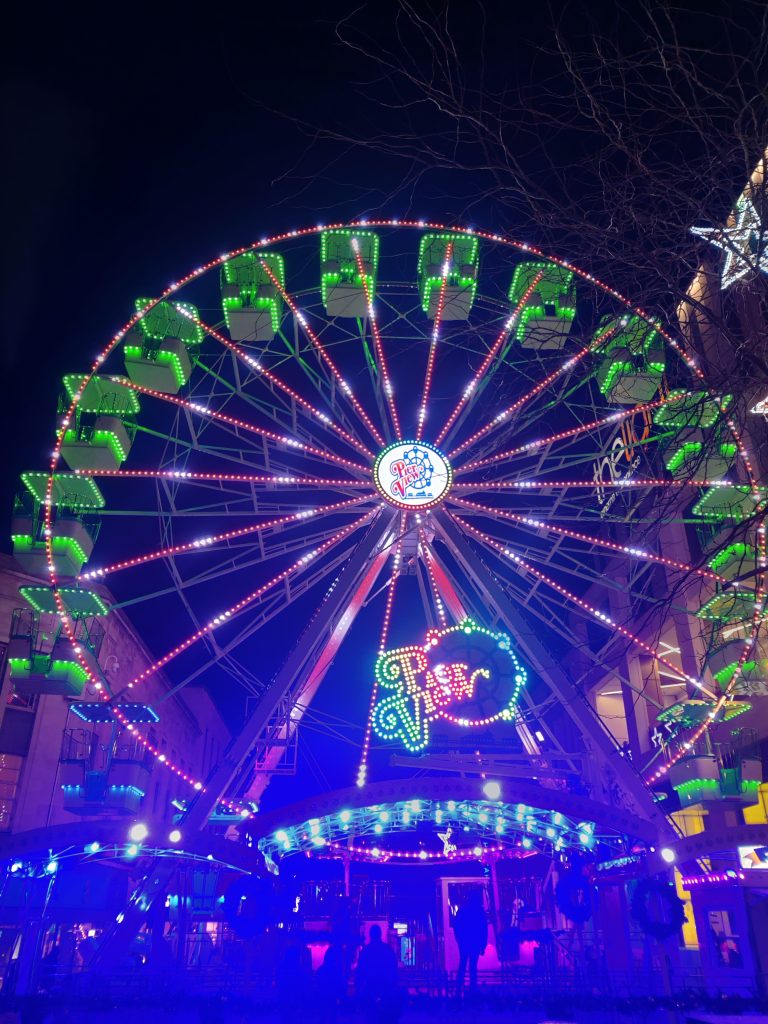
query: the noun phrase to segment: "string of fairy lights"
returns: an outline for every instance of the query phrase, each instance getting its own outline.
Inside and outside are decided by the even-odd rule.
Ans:
[[[418,409],[416,436],[416,442],[421,441],[427,416],[428,404],[434,370],[441,324],[444,308],[449,275],[452,267],[453,247],[453,242],[448,242],[446,248],[437,307],[433,324],[429,346],[422,396]]]
[[[190,399],[172,395],[120,378],[120,384],[136,393],[171,404],[191,414],[259,437],[263,441],[340,467],[351,474],[350,479],[278,474],[205,473],[182,470],[81,470],[83,476],[239,483],[269,487],[296,486],[361,489],[364,495],[234,530],[222,531],[186,544],[170,545],[79,574],[79,580],[100,579],[112,572],[195,551],[308,518],[326,515],[377,498],[370,481],[370,466],[348,459],[335,452],[262,427]],[[509,247],[543,259],[596,286],[649,323],[647,316],[604,282],[564,261],[493,233],[445,226],[426,221],[391,219],[322,225],[275,235],[216,258],[169,285],[156,300],[147,300],[113,337],[72,392],[53,451],[43,505],[49,580],[62,624],[87,675],[101,690],[101,700],[110,700],[79,647],[72,619],[61,597],[53,550],[54,479],[64,437],[87,385],[127,334],[152,310],[198,278],[235,257],[330,230],[380,227],[448,231],[457,238],[468,237]],[[593,480],[503,480],[453,483],[456,504],[535,529],[544,529],[590,544],[722,582],[717,573],[692,567],[678,560],[465,499],[458,495],[476,490],[517,491],[596,487]],[[213,630],[260,599],[265,593],[365,525],[376,514],[373,509],[338,531],[260,587],[216,615],[130,681],[131,688],[152,675]],[[365,443],[332,419],[252,355],[188,310],[181,312],[309,414],[312,421],[327,429],[368,459],[374,456]],[[447,456],[451,461],[503,425],[557,380],[610,340],[627,322],[623,320],[600,334],[453,448]],[[261,266],[337,384],[338,391],[378,445],[385,441],[307,317],[265,259],[259,260]],[[682,400],[684,393],[646,402],[533,442],[459,465],[455,472],[460,475],[612,424],[635,414]],[[368,308],[368,318],[387,405],[397,437],[402,436],[384,344],[373,303],[374,295],[357,240],[352,236],[351,245]],[[437,439],[444,440],[481,382],[542,275],[536,277],[459,398]],[[422,402],[417,411],[417,438],[422,437],[437,356],[453,243],[448,244],[429,350]],[[556,589],[563,596],[627,637],[660,663],[681,671],[649,644],[507,550],[512,560]],[[718,708],[731,697],[752,646],[765,601],[765,572],[757,574],[752,636],[746,639],[736,670],[718,698]],[[727,487],[724,480],[674,480],[652,477],[600,482],[600,487],[627,488]],[[765,500],[735,421],[728,415],[724,419],[736,446],[757,510]],[[161,764],[199,791],[204,785],[176,766],[112,706],[115,716]],[[653,325],[715,402],[698,361],[657,324]],[[709,726],[706,720],[679,751],[657,769],[651,780],[659,780]],[[385,638],[392,614],[400,551],[399,545],[385,611]],[[765,526],[756,528],[758,568],[766,570]],[[462,529],[484,543],[498,548],[499,543],[457,516]],[[429,549],[425,560],[432,593],[438,595]],[[363,765],[370,745],[370,714],[365,733]],[[701,681],[682,673],[693,687],[708,693]],[[245,814],[248,810],[226,799],[221,803]],[[446,623],[442,601],[437,606],[442,626]]]

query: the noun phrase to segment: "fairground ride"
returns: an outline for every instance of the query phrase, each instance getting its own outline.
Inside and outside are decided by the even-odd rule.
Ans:
[[[384,219],[288,231],[213,259],[151,298],[137,299],[135,312],[88,368],[65,376],[54,453],[48,469],[23,475],[13,523],[14,555],[44,582],[25,593],[30,607],[29,649],[10,660],[15,685],[76,698],[86,719],[111,718],[189,787],[183,833],[202,829],[213,812],[231,812],[273,871],[298,851],[384,861],[479,860],[531,850],[657,860],[676,832],[655,794],[712,725],[749,709],[737,686],[749,672],[765,600],[763,498],[726,394],[711,390],[693,354],[631,302],[570,263],[490,232]],[[139,713],[143,682],[161,670],[181,689],[196,679],[231,701],[239,691],[253,710],[209,778],[193,778],[154,745]],[[326,677],[337,693],[339,713],[362,707],[348,788],[255,814]],[[157,656],[135,677],[106,677],[91,639],[112,608],[123,609]],[[171,869],[160,858],[136,890],[110,941],[118,943],[136,930]],[[347,641],[365,651],[366,672],[334,679],[334,659]],[[52,650],[40,622],[55,613],[60,624]],[[362,609],[378,618],[376,634],[358,632]],[[663,685],[675,687],[671,710],[658,699]],[[646,739],[661,720],[663,743]]]

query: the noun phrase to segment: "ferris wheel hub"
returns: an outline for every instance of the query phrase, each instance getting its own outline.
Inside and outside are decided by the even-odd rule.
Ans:
[[[420,510],[434,507],[442,502],[450,490],[453,474],[449,460],[438,448],[428,442],[405,439],[386,446],[378,455],[373,466],[373,480],[378,491],[389,504],[407,511]]]

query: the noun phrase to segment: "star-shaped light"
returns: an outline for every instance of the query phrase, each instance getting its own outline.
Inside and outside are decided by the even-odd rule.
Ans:
[[[723,250],[726,254],[721,276],[721,289],[725,290],[736,281],[758,270],[768,273],[768,250],[765,243],[765,233],[762,219],[750,198],[743,195],[738,201],[734,213],[735,224],[731,227],[719,228],[692,227],[691,232]]]

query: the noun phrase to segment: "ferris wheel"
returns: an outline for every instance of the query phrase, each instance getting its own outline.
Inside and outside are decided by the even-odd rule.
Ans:
[[[46,578],[28,600],[59,615],[68,646],[42,673],[56,692],[80,695],[85,687],[168,768],[237,811],[258,799],[362,611],[379,616],[376,635],[365,638],[371,665],[361,721],[353,784],[362,789],[376,781],[371,752],[420,756],[488,744],[518,751],[541,769],[568,762],[576,735],[606,797],[646,818],[660,817],[647,784],[661,782],[714,723],[744,710],[764,605],[765,543],[761,495],[726,395],[712,392],[693,356],[649,317],[588,272],[494,233],[387,219],[312,227],[265,239],[212,260],[153,297],[137,299],[134,314],[87,370],[66,375],[55,453],[48,471],[25,473],[14,521],[14,552],[24,566]],[[256,709],[217,783],[193,778],[171,764],[121,708],[141,700],[142,683],[161,670],[177,689],[197,680],[255,698]],[[89,622],[121,608],[154,652],[154,662],[115,683],[101,671]],[[40,669],[14,665],[16,685],[40,685]],[[241,767],[256,756],[258,769],[244,778]]]

